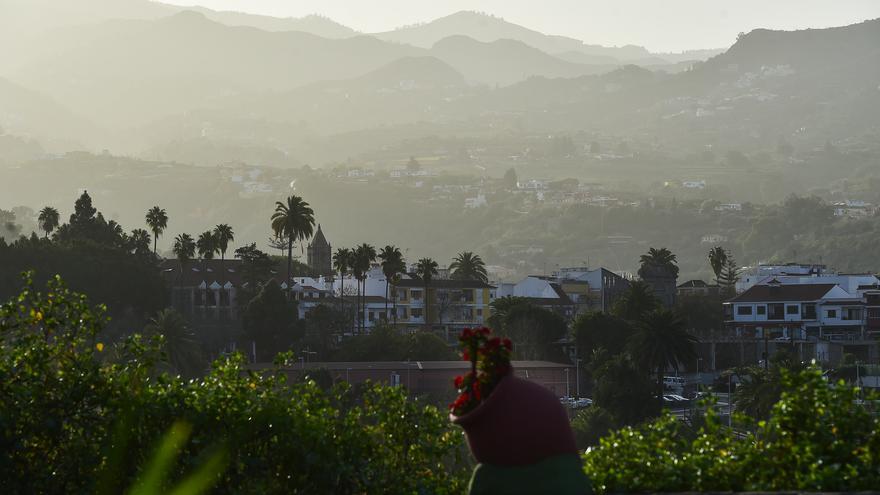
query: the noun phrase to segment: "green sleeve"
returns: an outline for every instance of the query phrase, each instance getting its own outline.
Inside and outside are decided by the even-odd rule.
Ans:
[[[469,486],[469,495],[525,495],[529,494],[586,495],[591,493],[590,483],[584,472],[580,458],[575,455],[562,455],[553,457],[532,465],[511,467],[479,464],[475,467]]]

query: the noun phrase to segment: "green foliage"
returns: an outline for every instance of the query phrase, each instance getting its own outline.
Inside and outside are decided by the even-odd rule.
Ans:
[[[162,486],[157,492],[190,491],[216,483],[216,493],[461,493],[465,477],[460,457],[461,435],[452,429],[444,412],[407,398],[401,389],[368,386],[358,392],[341,385],[326,393],[315,382],[287,383],[283,373],[257,373],[245,371],[243,357],[236,355],[217,361],[207,377],[190,381],[154,373],[159,348],[135,335],[113,352],[96,339],[105,320],[101,308],[91,308],[83,296],[71,293],[56,279],[41,293],[28,283],[24,292],[0,307],[0,456],[0,474],[6,493],[118,493],[122,487]],[[169,428],[176,434],[160,442],[160,457],[154,457],[156,443]],[[225,471],[217,451],[229,459]],[[182,427],[171,427],[182,419],[192,430]]]
[[[498,321],[500,325],[496,327],[497,334],[508,338],[515,342],[513,353],[515,359],[534,360],[556,360],[561,359],[559,347],[554,344],[566,335],[568,328],[565,319],[559,314],[544,308],[530,304],[526,301],[515,299],[510,300],[516,304],[504,308],[503,318]]]
[[[279,352],[289,349],[298,338],[296,302],[290,301],[286,298],[278,284],[273,280],[269,280],[262,287],[258,294],[248,303],[242,318],[242,324],[245,339],[256,343],[258,361],[266,361]]]
[[[610,413],[618,425],[630,425],[637,424],[658,413],[658,404],[654,397],[655,391],[646,374],[634,365],[627,354],[623,353],[604,359],[594,359],[592,375],[594,379],[593,396],[594,404]]]
[[[601,440],[599,447],[588,450],[584,456],[586,474],[591,477],[597,492],[730,491],[853,491],[874,489],[880,481],[880,425],[874,415],[858,401],[858,390],[840,383],[828,382],[817,367],[794,373],[782,370],[783,392],[780,401],[774,405],[769,420],[758,422],[753,432],[736,434],[722,427],[711,407],[706,415],[705,424],[693,435],[688,434],[683,424],[669,414],[639,428],[625,428]]]
[[[417,332],[413,334],[402,334],[390,326],[378,325],[367,335],[359,335],[344,341],[340,349],[334,357],[335,360],[360,362],[371,361],[416,361],[453,360],[457,359],[457,354],[440,337],[428,332]]]
[[[596,350],[603,349],[612,354],[617,354],[624,351],[627,343],[634,331],[631,324],[621,318],[602,312],[591,312],[580,315],[572,325],[575,341],[577,346],[578,356],[587,357],[592,355]]]
[[[576,442],[579,449],[585,449],[590,446],[597,445],[600,439],[605,436],[613,429],[618,426],[616,421],[612,414],[606,410],[598,406],[594,405],[580,410],[572,420],[571,426],[574,433]]]
[[[50,241],[33,237],[21,238],[10,245],[0,245],[0,300],[5,300],[15,295],[21,288],[21,273],[33,269],[35,282],[44,283],[57,274],[63,277],[70,287],[106,304],[113,316],[121,316],[128,313],[141,317],[152,314],[166,306],[167,290],[152,256],[133,254],[127,250],[114,245],[101,244],[85,239],[69,242]]]

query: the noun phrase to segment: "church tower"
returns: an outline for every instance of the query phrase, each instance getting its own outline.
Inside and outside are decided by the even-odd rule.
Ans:
[[[307,263],[314,276],[322,275],[329,276],[333,276],[332,259],[332,251],[331,246],[326,239],[319,224],[316,232],[311,242],[307,247]]]

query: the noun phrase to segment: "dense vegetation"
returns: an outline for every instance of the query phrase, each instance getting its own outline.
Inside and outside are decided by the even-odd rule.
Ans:
[[[798,373],[783,373],[781,400],[774,405],[769,420],[756,422],[746,431],[732,431],[722,426],[711,408],[707,412],[703,426],[693,430],[669,415],[636,428],[627,427],[602,439],[599,446],[588,450],[584,456],[586,470],[598,492],[715,491],[854,491],[875,489],[880,481],[880,425],[874,413],[859,400],[859,390],[848,385],[827,381],[819,369],[811,368]]]
[[[244,373],[240,356],[231,356],[215,362],[208,376],[190,382],[153,371],[163,339],[145,340],[135,335],[119,346],[105,345],[97,339],[105,319],[101,308],[92,308],[84,297],[71,292],[57,279],[40,291],[30,282],[22,293],[0,308],[0,452],[0,476],[10,493],[116,492],[132,483],[150,455],[154,443],[179,419],[192,427],[192,435],[173,471],[172,481],[218,448],[229,458],[215,480],[219,493],[459,493],[462,485],[461,434],[452,429],[443,413],[435,408],[407,398],[402,390],[370,386],[354,389],[342,386],[324,390],[306,376],[301,382],[289,383],[280,375]]]

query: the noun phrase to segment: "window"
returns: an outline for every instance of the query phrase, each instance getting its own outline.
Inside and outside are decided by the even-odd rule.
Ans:
[[[780,303],[774,303],[772,304],[768,304],[768,319],[773,320],[780,320],[784,319],[784,304]]]
[[[216,298],[216,294],[213,290],[209,290],[207,293],[207,306],[216,306],[217,304]]]
[[[786,308],[786,314],[791,315],[796,315],[800,313],[800,309],[798,305],[788,305]]]
[[[194,305],[199,306],[203,306],[204,304],[204,293],[205,292],[200,289],[199,289],[195,291]]]
[[[220,306],[225,306],[223,307],[229,306],[230,302],[230,298],[229,293],[227,290],[221,290],[219,294],[220,294]]]
[[[860,308],[846,308],[842,316],[844,320],[853,320],[857,321],[862,319],[862,312]]]
[[[805,304],[803,307],[803,319],[816,319],[816,304],[812,303],[810,304]]]
[[[474,294],[473,290],[463,290],[461,296],[461,300],[464,302],[473,302],[474,298]]]
[[[422,316],[422,309],[420,308],[412,308],[411,311],[411,316],[414,318],[421,318]]]
[[[826,317],[829,318],[837,318],[837,311],[835,310],[826,310]]]
[[[484,316],[483,315],[483,310],[481,308],[477,308],[479,309],[476,309],[476,315],[480,317]]]
[[[421,300],[422,295],[422,291],[420,290],[415,290],[411,291],[411,298],[414,300]]]
[[[766,313],[767,307],[764,305],[758,305],[756,308],[756,314],[759,315],[766,315]]]
[[[740,305],[742,306],[737,306],[737,315],[744,316],[748,316],[752,315],[752,306]]]
[[[880,318],[880,308],[868,308],[867,313],[868,318],[873,318],[871,319]]]

